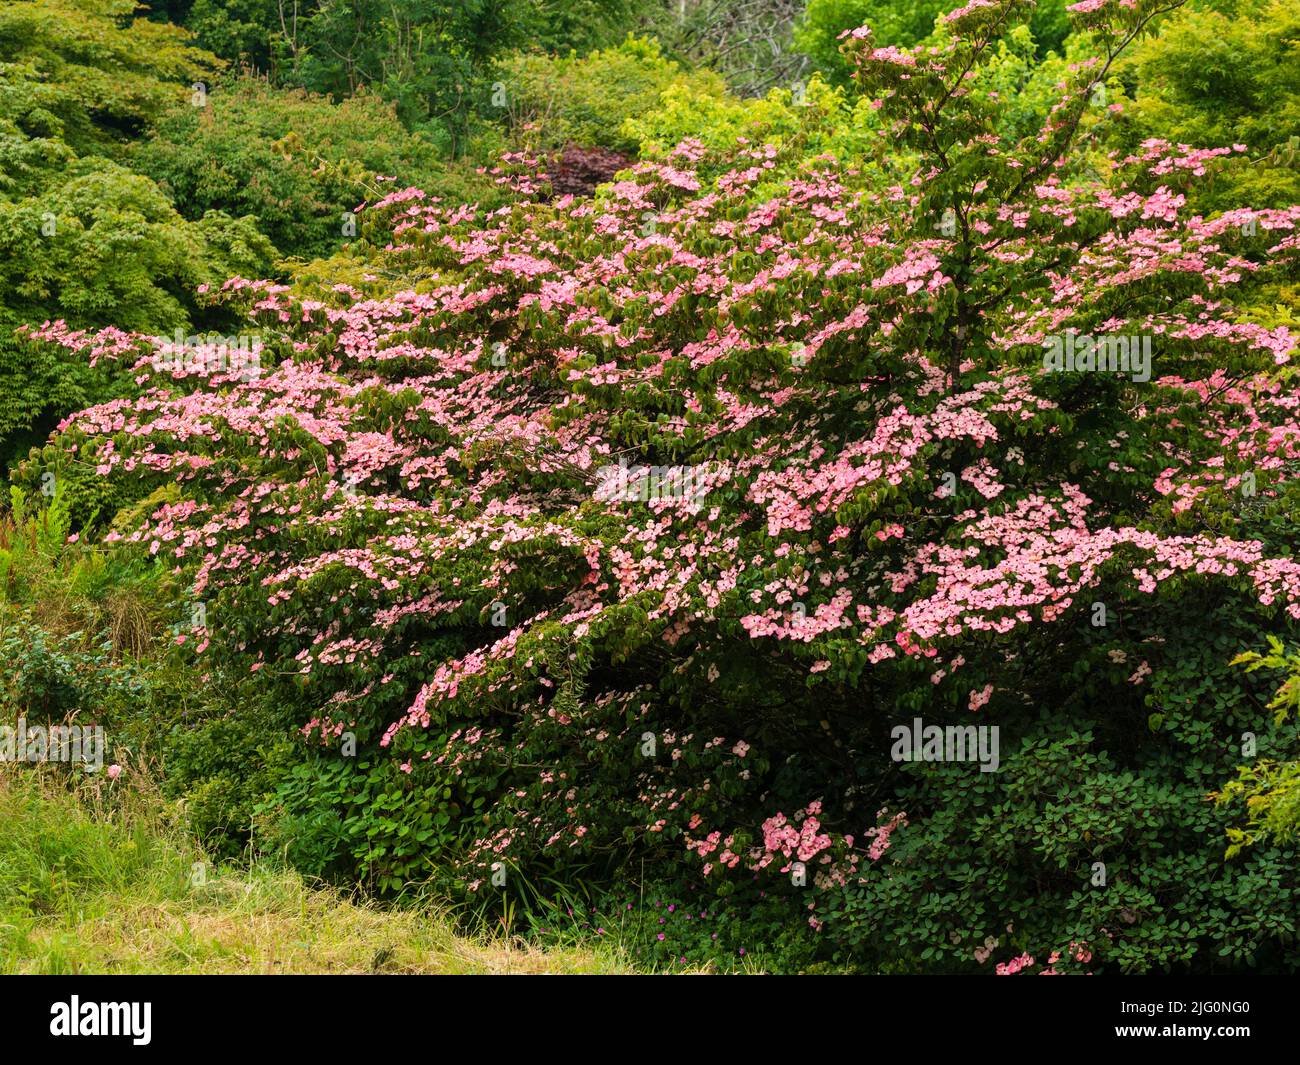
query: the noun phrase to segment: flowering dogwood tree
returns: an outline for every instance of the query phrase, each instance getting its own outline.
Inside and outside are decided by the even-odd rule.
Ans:
[[[944,965],[1055,972],[1111,960],[1133,968],[1189,957],[1220,931],[1166,929],[1232,876],[1205,856],[1218,847],[1201,773],[1227,775],[1232,723],[1153,731],[1144,703],[1187,616],[1228,601],[1264,626],[1300,617],[1300,571],[1267,506],[1285,497],[1300,439],[1289,375],[1296,337],[1245,315],[1235,301],[1295,272],[1300,208],[1190,216],[1182,192],[1232,150],[1146,142],[1135,155],[1106,155],[1104,79],[1115,56],[1177,2],[1086,0],[1070,9],[1096,41],[1096,57],[1072,70],[1043,129],[1019,138],[981,75],[1000,37],[1033,9],[1026,0],[976,0],[947,17],[944,44],[912,51],[877,47],[865,26],[844,42],[880,118],[877,162],[918,161],[887,188],[868,183],[862,160],[821,157],[793,171],[776,147],[742,143],[721,159],[688,140],[664,162],[636,164],[589,200],[556,195],[529,159],[506,158],[498,175],[517,195],[488,217],[407,188],[368,206],[366,279],[318,293],[235,278],[212,298],[243,305],[264,343],[259,374],[195,373],[158,361],[149,338],[45,326],[33,338],[135,366],[140,395],[79,412],[61,427],[62,460],[145,496],[175,481],[182,491],[122,538],[187,575],[207,622],[183,637],[210,670],[249,676],[299,713],[303,735],[358,797],[382,777],[391,817],[348,842],[350,860],[384,888],[436,872],[481,897],[518,873],[605,877],[636,856],[730,892],[750,884],[791,895],[814,929],[881,965],[924,955]],[[1001,728],[1002,768],[901,763],[891,756],[891,727],[914,718]],[[1247,953],[1286,931],[1264,919],[1233,941]],[[1160,834],[1185,841],[1158,858]],[[1204,770],[1178,765],[1194,746]]]

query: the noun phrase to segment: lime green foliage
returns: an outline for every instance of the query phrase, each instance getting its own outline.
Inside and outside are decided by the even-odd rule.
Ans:
[[[210,76],[215,59],[191,48],[182,29],[131,17],[134,5],[116,0],[54,0],[43,4],[0,2],[0,470],[48,433],[59,416],[119,393],[114,372],[55,359],[11,338],[15,326],[61,318],[78,327],[116,326],[167,334],[190,325],[198,313],[191,293],[201,283],[217,283],[233,273],[259,273],[269,269],[274,251],[252,221],[216,213],[186,221],[154,182],[124,167],[125,146],[171,104],[189,97],[191,83]]]
[[[1058,87],[1068,76],[1071,65],[1085,61],[1091,53],[1085,41],[1073,37],[1062,40],[1058,50],[1044,57],[1039,55],[1031,26],[1022,25],[1014,28],[996,44],[996,57],[977,70],[974,91],[994,93],[1011,103],[1004,118],[1004,132],[1010,136],[1027,136],[1041,127],[1057,98]],[[1086,131],[1096,122],[1109,120],[1109,114],[1101,102],[1110,103],[1122,98],[1122,90],[1117,80],[1113,79],[1095,97],[1098,104],[1084,114],[1081,124]],[[939,31],[935,39],[946,39],[946,31]]]
[[[659,107],[625,121],[623,128],[642,156],[664,160],[677,144],[685,139],[699,140],[710,152],[723,153],[740,138],[785,149],[798,144],[798,156],[806,163],[826,153],[867,167],[884,151],[887,173],[901,174],[910,166],[903,150],[887,139],[871,102],[816,75],[798,90],[774,89],[762,98],[748,99],[696,89],[691,83],[674,83],[664,93]],[[974,86],[977,91],[996,93],[1015,102],[1006,115],[1009,136],[1025,135],[1042,124],[1055,98],[1055,87],[1065,75],[1068,63],[1078,57],[1036,59],[1033,39],[1028,28],[1021,25],[995,44],[996,58],[980,68]],[[1088,125],[1101,119],[1100,111],[1084,120]]]
[[[281,255],[307,258],[328,255],[352,238],[351,212],[361,203],[398,188],[414,184],[433,194],[472,201],[493,187],[466,167],[451,168],[440,162],[434,145],[402,127],[393,105],[365,92],[339,103],[300,91],[276,90],[262,79],[242,78],[215,86],[202,108],[178,102],[161,117],[153,137],[139,144],[132,156],[135,167],[167,188],[183,216],[197,221],[212,211],[253,218]]]
[[[580,57],[575,53],[560,57],[519,53],[503,61],[497,76],[510,122],[515,129],[528,125],[535,126],[535,137],[543,147],[558,147],[568,143],[634,151],[640,138],[633,123],[652,119],[662,109],[661,99],[694,101],[704,105],[739,106],[740,102],[728,97],[724,79],[709,71],[688,71],[662,55],[656,41],[629,37],[621,45]]]
[[[1225,855],[1231,858],[1262,839],[1281,841],[1294,839],[1300,826],[1300,761],[1279,762],[1263,759],[1250,766],[1240,767],[1238,779],[1229,782],[1215,797],[1222,802],[1244,801],[1248,818],[1247,827],[1231,827],[1226,834],[1230,842]]]
[[[1143,43],[1125,65],[1125,77],[1137,81],[1136,101],[1131,116],[1133,142],[1149,136],[1208,147],[1244,144],[1250,151],[1200,192],[1205,208],[1285,206],[1300,201],[1300,9],[1300,0],[1240,0],[1183,10],[1173,17],[1159,35]]]
[[[658,108],[625,121],[624,129],[645,156],[664,158],[681,140],[696,139],[712,152],[723,152],[743,137],[755,143],[785,144],[808,132],[815,138],[812,154],[832,140],[851,133],[854,120],[865,114],[865,109],[856,112],[841,90],[831,88],[824,80],[814,77],[800,98],[793,90],[773,89],[764,98],[746,99],[700,91],[689,85],[674,85],[667,89]]]
[[[193,306],[187,294],[198,283],[269,266],[269,248],[252,223],[216,216],[191,223],[180,217],[158,186],[120,166],[126,140],[143,132],[168,105],[189,97],[189,84],[209,76],[215,60],[189,46],[183,30],[131,17],[133,5],[119,0],[53,0],[49,4],[0,3],[0,253],[0,330],[20,322],[62,317],[74,325],[166,329],[188,325]]]
[[[1233,827],[1228,830],[1229,845],[1226,856],[1232,857],[1260,841],[1293,842],[1300,838],[1300,760],[1279,760],[1265,758],[1239,768],[1237,779],[1229,782],[1214,796],[1219,805],[1244,802],[1247,818],[1246,827]],[[1245,652],[1234,659],[1233,665],[1245,665],[1247,673],[1262,669],[1283,672],[1284,680],[1267,706],[1273,713],[1273,723],[1276,728],[1300,718],[1300,651],[1288,651],[1282,641],[1268,635],[1269,653]]]
[[[961,6],[958,0],[809,0],[804,16],[795,31],[795,44],[810,56],[818,68],[836,83],[847,83],[852,69],[840,54],[840,34],[864,25],[870,25],[880,46],[909,47],[931,36],[937,17]],[[1041,0],[1029,23],[1039,56],[1053,50],[1060,50],[1069,31],[1065,0]]]
[[[136,18],[134,0],[43,0],[38,4],[5,0],[0,3],[0,126],[7,134],[0,149],[6,153],[0,187],[12,185],[15,161],[37,162],[43,150],[55,164],[70,151],[76,154],[110,153],[126,138],[139,134],[168,103],[189,94],[189,84],[209,78],[218,61],[190,45],[188,34],[177,27]],[[16,132],[18,143],[9,142]]]
[[[1262,668],[1288,671],[1288,675],[1267,707],[1274,711],[1274,724],[1279,724],[1300,711],[1300,652],[1287,653],[1282,642],[1275,637],[1268,636],[1270,651],[1266,656],[1255,652],[1246,652],[1236,658],[1232,664],[1245,664],[1249,673]]]
[[[858,166],[883,178],[886,173],[904,169],[907,163],[902,152],[884,152],[885,142],[869,101],[847,99],[845,92],[815,75],[800,92],[774,88],[763,98],[747,99],[696,92],[688,86],[673,86],[664,95],[660,107],[640,118],[629,119],[623,128],[637,141],[639,154],[648,158],[666,160],[676,145],[685,140],[699,141],[709,153],[700,165],[701,173],[713,174],[709,159],[722,159],[739,138],[790,150],[753,193],[760,198],[772,193],[781,179],[789,175],[791,159],[801,166],[827,153],[841,159],[853,159]]]

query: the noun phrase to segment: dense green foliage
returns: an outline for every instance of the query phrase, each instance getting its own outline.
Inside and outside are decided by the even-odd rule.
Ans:
[[[913,46],[929,38],[934,30],[936,18],[954,8],[950,0],[810,0],[795,33],[795,41],[816,63],[819,69],[837,83],[847,82],[853,69],[840,53],[841,35],[862,25],[871,25],[880,45]],[[1043,0],[1034,11],[1028,24],[1039,55],[1060,49],[1069,31],[1064,0]]]
[[[1164,33],[1142,44],[1126,67],[1125,76],[1136,88],[1130,139],[1154,135],[1174,141],[1212,147],[1244,143],[1249,152],[1199,193],[1198,202],[1209,210],[1224,210],[1242,204],[1261,207],[1300,203],[1300,4],[1293,0],[1236,0],[1221,7],[1200,5],[1174,15]]]
[[[381,196],[381,181],[444,189],[451,198],[473,201],[493,188],[462,167],[453,177],[430,142],[407,131],[398,120],[393,107],[370,94],[353,95],[339,104],[298,91],[276,90],[262,80],[245,78],[218,85],[197,108],[187,99],[158,117],[153,134],[132,152],[132,165],[167,189],[179,213],[195,221],[214,211],[251,217],[281,256],[306,258],[327,257],[355,236],[354,212],[363,201]]]
[[[40,4],[7,2],[0,6],[0,466],[46,436],[59,416],[115,393],[108,379],[122,376],[57,359],[11,338],[15,326],[61,318],[78,326],[167,331],[189,327],[197,312],[195,289],[235,273],[264,271],[270,267],[272,249],[252,221],[220,212],[187,220],[155,183],[122,165],[129,139],[140,136],[169,106],[188,97],[190,83],[210,75],[212,59],[191,48],[179,28],[131,20],[132,3],[53,0]]]
[[[1062,2],[976,4],[935,25],[953,4],[855,0],[659,5],[611,0],[305,4],[292,26],[268,0],[177,0],[137,12],[118,0],[0,3],[0,463],[13,483],[0,522],[0,717],[103,722],[119,764],[151,768],[210,856],[258,856],[391,898],[429,889],[489,923],[522,910],[529,935],[552,944],[616,930],[642,966],[902,973],[1013,970],[1243,972],[1300,970],[1300,673],[1294,605],[1300,433],[1290,412],[1300,273],[1293,254],[1300,196],[1300,1],[1198,3],[1147,25],[1158,4],[1101,4],[1069,23]],[[727,468],[700,513],[593,497],[591,471],[620,457],[653,466]],[[1040,371],[1040,337],[1130,329],[1163,344],[1150,381]],[[265,338],[260,378],[175,375],[151,363],[154,336],[211,329]],[[1001,727],[1001,767],[888,758],[893,728],[916,719]],[[620,177],[588,198],[550,185],[574,147]],[[935,55],[971,63],[954,92]]]
[[[507,46],[522,42],[530,24],[529,5],[503,0],[341,0],[331,3],[307,3],[282,20],[278,6],[268,0],[200,0],[190,13],[188,24],[198,31],[200,42],[233,60],[245,59],[258,69],[268,71],[277,84],[342,98],[370,85],[396,102],[405,122],[431,135],[443,146],[455,147],[467,132],[477,99],[487,94],[489,60]]]
[[[719,75],[706,71],[684,72],[677,63],[663,57],[656,41],[629,38],[619,46],[582,55],[555,58],[535,53],[520,54],[503,61],[498,70],[501,108],[507,112],[513,127],[532,126],[539,145],[554,149],[570,142],[634,151],[638,144],[627,128],[630,121],[659,114],[661,97],[666,93],[683,93],[710,101],[726,99],[725,84]]]

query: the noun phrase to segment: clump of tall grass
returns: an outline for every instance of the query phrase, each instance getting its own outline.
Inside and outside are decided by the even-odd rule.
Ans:
[[[143,658],[163,635],[175,593],[161,564],[141,561],[139,553],[114,553],[84,546],[71,533],[71,516],[60,492],[48,500],[30,498],[16,486],[11,486],[7,508],[0,508],[0,626],[21,612],[54,637],[75,637],[88,647],[106,644],[115,657]]]

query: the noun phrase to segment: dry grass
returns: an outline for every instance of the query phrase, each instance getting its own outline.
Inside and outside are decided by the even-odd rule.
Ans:
[[[204,859],[193,845],[169,825],[157,794],[101,781],[74,795],[48,775],[27,767],[0,766],[0,971],[11,973],[306,973],[479,974],[609,973],[629,971],[615,954],[576,949],[541,952],[521,943],[470,939],[454,934],[446,917],[433,908],[391,909],[307,884],[294,872],[268,868],[204,868],[204,877],[193,876],[194,865]]]
[[[622,971],[615,955],[578,948],[542,952],[518,941],[470,939],[455,934],[447,917],[431,907],[396,909],[305,882],[298,874],[279,868],[217,867],[208,862],[137,760],[114,782],[101,775],[73,780],[61,768],[0,763],[0,973],[565,973]],[[159,581],[117,568],[103,555],[66,544],[66,530],[45,511],[38,518],[0,512],[0,638],[11,624],[35,623],[51,637],[107,650],[114,661],[145,656],[162,637],[168,609]],[[0,665],[0,707],[5,705],[5,675]]]
[[[195,891],[191,899],[157,902],[127,897],[104,898],[101,914],[81,920],[45,919],[26,935],[26,958],[10,959],[9,972],[38,972],[212,974],[499,974],[610,973],[624,970],[614,959],[576,950],[546,954],[519,944],[470,940],[451,933],[445,920],[434,912],[392,911],[346,899],[331,891],[309,888],[291,874],[253,874],[242,877],[226,875]]]
[[[96,551],[65,543],[66,527],[51,518],[48,510],[36,516],[16,519],[14,513],[0,512],[0,624],[7,613],[20,612],[56,638],[77,634],[85,649],[107,643],[115,660],[143,657],[164,635],[172,591],[157,574],[140,571]]]

